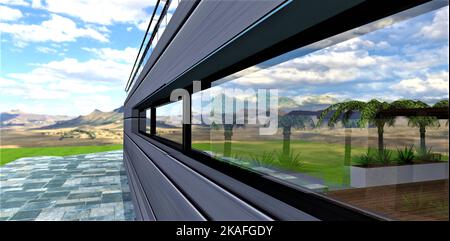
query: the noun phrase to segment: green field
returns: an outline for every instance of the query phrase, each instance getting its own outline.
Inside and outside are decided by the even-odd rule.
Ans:
[[[286,170],[309,174],[322,179],[329,184],[342,185],[348,184],[348,164],[345,166],[345,149],[344,145],[336,144],[330,144],[292,140],[291,143],[291,148],[295,153],[299,153],[299,158],[302,162],[302,166],[297,168],[287,167],[280,165],[273,165]],[[282,141],[260,141],[256,142],[232,142],[232,157],[238,155],[244,159],[258,157],[270,152],[280,152],[282,149]],[[215,153],[223,153],[223,143],[208,143],[193,143],[193,148],[206,151],[211,151]],[[362,147],[351,147],[351,154],[353,165],[357,156],[366,152],[368,148]]]
[[[301,162],[301,166],[292,166],[286,165],[279,161],[271,162],[269,166],[284,170],[307,174],[321,179],[327,184],[331,186],[344,186],[348,185],[350,180],[349,173],[349,166],[358,164],[358,157],[367,152],[367,147],[352,146],[351,149],[350,157],[345,164],[345,146],[341,144],[322,143],[297,140],[291,140],[291,149],[298,154],[298,158]],[[245,161],[260,160],[256,165],[264,164],[267,153],[281,153],[282,147],[282,141],[268,141],[253,141],[255,142],[234,141],[231,146],[231,157]],[[224,151],[224,145],[220,142],[213,143],[205,142],[193,143],[193,148],[200,150],[212,152],[221,155]],[[397,154],[396,150],[392,150],[392,160],[397,159]],[[447,156],[443,156],[444,160],[449,158]],[[253,163],[248,166],[251,168]],[[276,154],[274,159],[277,159]]]
[[[15,160],[19,158],[25,157],[44,156],[67,156],[72,155],[92,153],[108,151],[123,149],[123,145],[106,145],[104,146],[76,146],[54,147],[37,147],[15,148],[6,148],[0,149],[0,166]]]

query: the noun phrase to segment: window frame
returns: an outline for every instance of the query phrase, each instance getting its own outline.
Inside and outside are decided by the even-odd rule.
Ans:
[[[392,220],[388,218],[334,199],[324,195],[293,184],[258,172],[245,169],[228,162],[221,161],[198,150],[192,149],[192,128],[191,124],[183,124],[182,133],[183,138],[181,144],[156,135],[156,111],[151,114],[151,130],[150,134],[143,132],[139,129],[139,135],[154,145],[189,167],[208,178],[221,186],[225,186],[219,178],[214,176],[214,172],[203,170],[200,166],[204,165],[211,168],[254,188],[311,215],[323,220]],[[281,49],[275,49],[272,53],[262,52],[227,69],[222,70],[202,79],[202,90],[210,88],[212,82],[233,74],[239,71],[278,56],[295,49],[299,48],[293,39],[289,39],[286,46]],[[139,108],[138,111],[150,108],[154,111],[157,106],[170,103],[167,97],[146,104],[145,108]],[[185,88],[190,94],[189,96],[191,105],[190,109],[192,113],[192,85]],[[251,204],[256,201],[248,200]],[[231,193],[237,193],[230,189]],[[187,113],[183,112],[183,116]],[[192,115],[188,117],[192,119]]]
[[[155,135],[139,132],[140,136],[171,156],[222,187],[226,186],[227,181],[222,178],[216,176],[213,171],[205,171],[200,165],[206,166],[238,181],[285,203],[295,208],[322,220],[334,221],[339,220],[390,220],[390,219],[353,206],[314,192],[279,179],[240,167],[227,162],[221,161],[202,152],[194,149],[188,150],[183,150],[183,145]],[[234,187],[230,191],[241,198],[243,198],[250,203],[257,203],[250,197],[244,197],[233,191]],[[193,160],[198,163],[192,163]]]
[[[203,171],[197,166],[200,164],[207,166],[275,198],[297,209],[307,213],[322,220],[390,220],[389,218],[370,212],[321,194],[279,179],[240,167],[231,163],[225,162],[192,148],[192,128],[191,124],[183,124],[182,133],[182,143],[178,143],[168,139],[156,135],[156,107],[172,103],[167,97],[154,102],[145,108],[139,109],[140,113],[150,108],[152,112],[150,129],[153,130],[150,134],[140,129],[137,134],[159,148],[166,152],[174,158],[211,180],[217,179],[211,171]],[[188,86],[187,90],[189,93],[190,102],[192,99],[192,86]],[[201,90],[209,89],[212,81],[207,84]],[[227,185],[220,180],[214,180],[221,186]],[[195,165],[189,160],[193,159],[199,163]],[[255,200],[247,200],[251,203],[258,202]],[[190,108],[192,113],[192,102]],[[232,189],[228,191],[235,193]],[[187,113],[182,112],[183,116]],[[189,117],[192,122],[192,116]]]

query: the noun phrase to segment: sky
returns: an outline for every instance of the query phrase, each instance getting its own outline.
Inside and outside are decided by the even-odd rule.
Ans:
[[[347,100],[358,100],[365,101],[376,99],[390,102],[400,99],[413,99],[423,101],[431,105],[440,100],[449,98],[449,35],[449,7],[442,8],[420,14],[408,15],[418,9],[389,17],[320,42],[313,45],[298,49],[255,66],[250,70],[243,71],[242,77],[226,77],[227,82],[223,80],[217,81],[218,85],[209,91],[220,91],[225,88],[254,89],[263,89],[267,88],[278,89],[280,96],[292,98],[302,110],[319,110],[327,107],[331,104]],[[334,41],[343,38],[348,40],[329,45]],[[203,105],[209,104],[208,98]],[[193,105],[199,105],[194,99]],[[225,93],[232,93],[227,89]]]
[[[122,105],[126,95],[124,88],[155,1],[135,0],[74,0],[70,1],[52,0],[0,0],[1,63],[0,80],[0,111],[16,109],[31,113],[77,115],[90,113],[94,109],[109,111]],[[253,67],[257,71],[220,85],[229,88],[277,88],[282,96],[290,97],[305,109],[318,109],[333,103],[349,99],[368,100],[374,98],[389,101],[405,98],[419,99],[431,104],[448,96],[448,30],[449,8],[445,7],[400,22],[397,15],[386,18],[369,25],[349,31],[350,39],[305,55],[305,48],[287,53],[279,57],[283,61],[269,68],[263,63]],[[362,35],[357,33],[375,26],[376,30]],[[325,44],[329,39],[316,44]]]
[[[25,112],[41,114],[55,114],[75,116],[87,114],[95,109],[110,111],[121,106],[126,96],[124,87],[130,73],[151,14],[155,0],[75,0],[68,1],[54,0],[0,0],[0,53],[1,57],[0,82],[0,111],[19,109]]]
[[[212,99],[221,94],[237,99],[256,102],[256,93],[258,89],[277,89],[279,97],[286,97],[294,101],[296,105],[280,106],[278,108],[292,108],[315,111],[324,109],[332,104],[348,100],[368,101],[372,99],[390,102],[401,99],[421,100],[431,105],[441,100],[449,98],[449,6],[437,8],[424,5],[380,20],[287,53],[214,82],[210,89],[192,95],[192,106],[194,115],[201,112],[207,116],[211,113]],[[157,108],[158,115],[181,116],[181,101]],[[236,89],[242,92],[237,94]]]

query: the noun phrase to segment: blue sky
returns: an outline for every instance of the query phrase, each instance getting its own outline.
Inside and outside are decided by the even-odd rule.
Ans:
[[[122,105],[125,97],[124,87],[155,1],[135,0],[74,0],[70,1],[52,0],[0,0],[1,63],[0,80],[0,111],[15,109],[35,113],[77,115],[90,113],[93,109],[109,111]],[[448,97],[448,6],[398,23],[393,16],[364,27],[383,26],[378,30],[363,35],[355,34],[362,28],[349,31],[357,37],[306,55],[301,50],[288,53],[281,57],[284,62],[272,67],[261,70],[230,82],[222,87],[279,88],[282,95],[291,97],[306,108],[316,108],[347,99],[367,100],[374,98],[390,101],[401,98],[411,98],[424,100],[430,103]],[[254,67],[260,68],[263,64]]]
[[[124,86],[126,82],[153,9],[154,0],[74,0],[70,1],[52,0],[0,0],[1,63],[0,80],[0,111],[19,109],[26,112],[48,114],[61,114],[75,116],[89,113],[95,109],[109,111],[122,105],[125,97]]]
[[[253,67],[256,71],[238,78],[230,77],[231,81],[219,85],[220,88],[238,88],[242,89],[275,88],[279,90],[279,94],[293,99],[304,110],[317,110],[337,102],[352,99],[367,101],[374,98],[386,101],[393,101],[399,99],[412,99],[421,100],[431,104],[443,99],[448,99],[449,93],[448,55],[449,47],[448,40],[449,8],[447,6],[436,10],[428,11],[405,20],[405,16],[414,11],[398,14],[350,31],[307,47],[292,51],[281,56]],[[328,43],[344,36],[348,40],[329,46]],[[316,49],[320,46],[317,51],[311,53],[308,49]],[[324,44],[329,47],[323,48]]]

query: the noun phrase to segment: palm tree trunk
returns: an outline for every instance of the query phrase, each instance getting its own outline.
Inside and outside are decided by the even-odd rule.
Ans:
[[[379,125],[377,126],[378,134],[378,148],[379,152],[382,152],[384,149],[384,127],[383,125]]]
[[[351,128],[345,128],[345,155],[344,162],[345,166],[349,166],[351,161],[351,139],[352,139],[351,135],[352,131]]]
[[[289,156],[290,150],[290,144],[291,128],[290,126],[286,126],[284,127],[283,128],[283,155],[285,156]]]
[[[229,157],[231,154],[231,143],[233,132],[233,125],[227,124],[225,125],[224,126],[224,155],[225,157]]]
[[[425,126],[421,125],[419,129],[420,133],[420,147],[422,151],[426,151],[426,145],[425,138],[426,130]]]
[[[350,128],[345,128],[345,148],[344,167],[344,183],[346,184],[350,184],[350,176],[349,169],[351,165],[351,148],[352,142],[351,144],[352,135],[351,137],[352,129]]]

